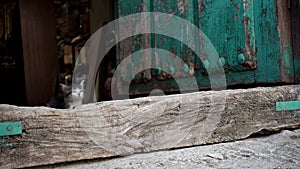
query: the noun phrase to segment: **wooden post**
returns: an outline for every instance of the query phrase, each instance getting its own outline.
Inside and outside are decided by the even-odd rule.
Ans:
[[[56,41],[56,26],[54,9],[54,5],[52,0],[19,0],[20,10],[21,26],[22,38],[23,52],[24,64],[25,78],[26,94],[26,98],[28,105],[45,105],[49,101],[52,96],[54,89],[54,84],[56,75],[58,68],[58,63]]]

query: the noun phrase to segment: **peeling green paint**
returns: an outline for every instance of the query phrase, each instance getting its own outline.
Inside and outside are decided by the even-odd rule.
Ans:
[[[280,59],[280,39],[279,35],[277,31],[277,22],[276,1],[260,1],[260,3],[256,3],[253,8],[254,8],[254,15],[256,19],[255,21],[256,47],[258,48],[257,55],[257,65],[256,76],[255,78],[257,82],[266,83],[279,82],[281,78]]]
[[[209,37],[220,56],[226,59],[226,63],[229,64],[224,68],[230,71],[243,71],[252,70],[256,68],[255,40],[254,21],[253,0],[241,1],[237,0],[225,1],[213,1],[205,0],[199,5],[202,10],[199,17],[200,23],[200,29]],[[248,66],[242,65],[238,63],[238,57],[240,53],[245,54],[245,61],[253,63],[254,66]]]
[[[284,48],[283,49],[283,55],[282,60],[283,58],[282,64],[284,68],[284,70],[287,70],[287,72],[283,72],[284,74],[284,76],[294,76],[293,62],[292,49],[289,44],[285,44]]]
[[[254,3],[253,0],[247,0],[243,2],[245,7],[245,21],[247,21],[246,28],[245,28],[247,32],[246,33],[248,37],[249,35],[249,44],[253,49],[254,51],[255,49],[255,31],[254,26],[255,20],[253,8]]]
[[[3,139],[0,139],[0,147],[2,152],[5,148],[11,148],[16,147],[20,145],[22,145],[22,143],[21,142],[13,143],[8,143],[7,140]]]
[[[293,116],[296,120],[298,118],[298,114],[296,113],[295,112]]]
[[[146,11],[170,13],[185,19],[199,27],[208,37],[223,60],[221,64],[217,61],[212,61],[208,59],[211,67],[222,65],[224,66],[226,73],[227,84],[242,84],[265,83],[272,83],[281,82],[283,74],[285,74],[284,70],[288,69],[288,75],[294,74],[291,57],[292,53],[290,45],[286,45],[281,49],[280,38],[278,31],[278,16],[277,1],[272,1],[236,0],[224,1],[204,0],[200,1],[196,0],[169,0],[165,1],[161,0],[119,0],[122,15],[140,12],[144,9],[140,7],[144,3]],[[189,62],[195,63],[196,72],[195,76],[200,87],[209,87],[210,83],[205,70],[206,63],[202,63],[185,45],[174,39],[160,35],[151,35],[150,38],[151,47],[164,49],[178,56],[184,60],[189,67]],[[157,61],[153,53],[152,62],[153,65],[158,62],[162,62],[169,65],[171,72],[181,70],[185,72],[189,69],[184,65],[179,65],[161,56]],[[185,35],[191,35],[191,42],[198,38],[192,32],[188,32],[180,25],[175,25],[182,28],[180,34]],[[295,75],[300,77],[300,60],[294,60]],[[147,88],[142,85],[136,84],[137,90],[141,91]],[[244,54],[245,59],[240,62],[239,54]],[[142,45],[137,45],[134,52],[141,49]],[[164,70],[156,71],[152,74],[161,74]],[[208,56],[204,53],[201,57],[205,60]],[[168,79],[159,83],[171,83]],[[140,43],[139,39],[132,38],[133,41]],[[196,47],[202,45],[195,42]],[[248,63],[255,64],[251,68]],[[163,86],[177,86],[169,84]],[[154,20],[150,22],[154,25]],[[133,62],[139,62],[138,60]]]

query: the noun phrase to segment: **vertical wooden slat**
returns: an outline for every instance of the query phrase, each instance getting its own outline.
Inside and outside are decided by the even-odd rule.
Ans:
[[[294,75],[293,62],[292,45],[291,24],[291,18],[289,9],[288,4],[289,4],[289,0],[283,0],[277,2],[277,16],[278,16],[277,20],[278,24],[277,27],[280,39],[280,49],[281,57],[280,61],[281,79],[282,82],[294,82]]]
[[[293,47],[294,63],[295,75],[295,79],[297,83],[300,83],[300,11],[299,13],[300,7],[300,1],[295,0],[291,0],[291,9],[292,15],[291,13],[292,33]]]
[[[57,54],[56,39],[55,41],[56,34],[56,30],[54,10],[53,0],[19,0],[20,8],[21,28],[23,49],[24,65],[25,77],[26,93],[26,97],[28,105],[45,105],[50,99],[53,93],[55,78],[58,68]]]
[[[140,57],[131,57],[127,58],[127,57],[134,53],[135,52],[147,47],[150,46],[150,40],[149,42],[150,35],[136,35],[121,42],[118,48],[119,52],[118,53],[118,63],[116,64],[121,64],[120,68],[125,78],[130,80],[132,79],[137,83],[142,81],[142,74],[141,72],[137,74],[133,71],[137,68],[142,68],[144,64],[140,62]],[[119,0],[117,6],[118,4],[118,17],[120,17],[147,11],[147,1],[145,0],[130,0],[132,1],[124,0]],[[120,23],[119,28],[120,33],[124,33],[128,31],[129,30],[135,30],[135,24]],[[141,22],[145,22],[140,18],[135,18],[137,24]],[[122,62],[126,57],[131,64],[123,63]],[[149,74],[148,78],[150,79],[151,78],[149,73],[147,74]]]

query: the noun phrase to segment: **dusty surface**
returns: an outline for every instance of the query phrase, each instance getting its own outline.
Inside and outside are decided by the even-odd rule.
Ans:
[[[102,161],[97,161],[73,164],[65,166],[54,166],[50,168],[67,169],[90,169],[94,168],[105,169],[157,169],[180,168],[184,169],[189,168],[193,169],[196,168],[255,168],[253,169],[262,168],[277,168],[275,169],[284,168],[300,168],[300,130],[290,131],[286,130],[281,132],[281,133],[265,137],[255,138],[234,142],[188,148],[168,151],[154,152],[146,154],[140,154]]]
[[[280,131],[284,129],[300,128],[300,111],[276,111],[276,102],[294,101],[299,99],[300,85],[287,86],[219,91],[207,91],[183,94],[162,96],[155,96],[126,100],[112,101],[83,105],[74,109],[60,110],[41,107],[20,107],[5,105],[0,105],[0,122],[9,122],[22,121],[22,134],[2,137],[0,160],[0,168],[20,168],[96,159],[104,159],[119,156],[127,156],[133,154],[155,152],[155,151],[220,143],[245,139],[261,130]],[[231,154],[220,152],[224,159],[231,160]],[[198,161],[197,165],[208,159],[202,158],[193,161]],[[172,166],[172,163],[167,161],[163,166]],[[192,154],[189,156],[202,157],[198,154]],[[180,159],[177,168],[182,163]],[[207,153],[202,156],[207,158]],[[219,153],[217,151],[208,153]]]

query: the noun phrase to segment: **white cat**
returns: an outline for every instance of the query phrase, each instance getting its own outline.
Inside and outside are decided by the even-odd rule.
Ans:
[[[82,104],[83,99],[84,95],[84,88],[85,80],[82,80],[79,85],[79,86],[76,87],[76,85],[73,90],[72,88],[72,96],[70,101],[69,99],[69,108],[73,108]]]

